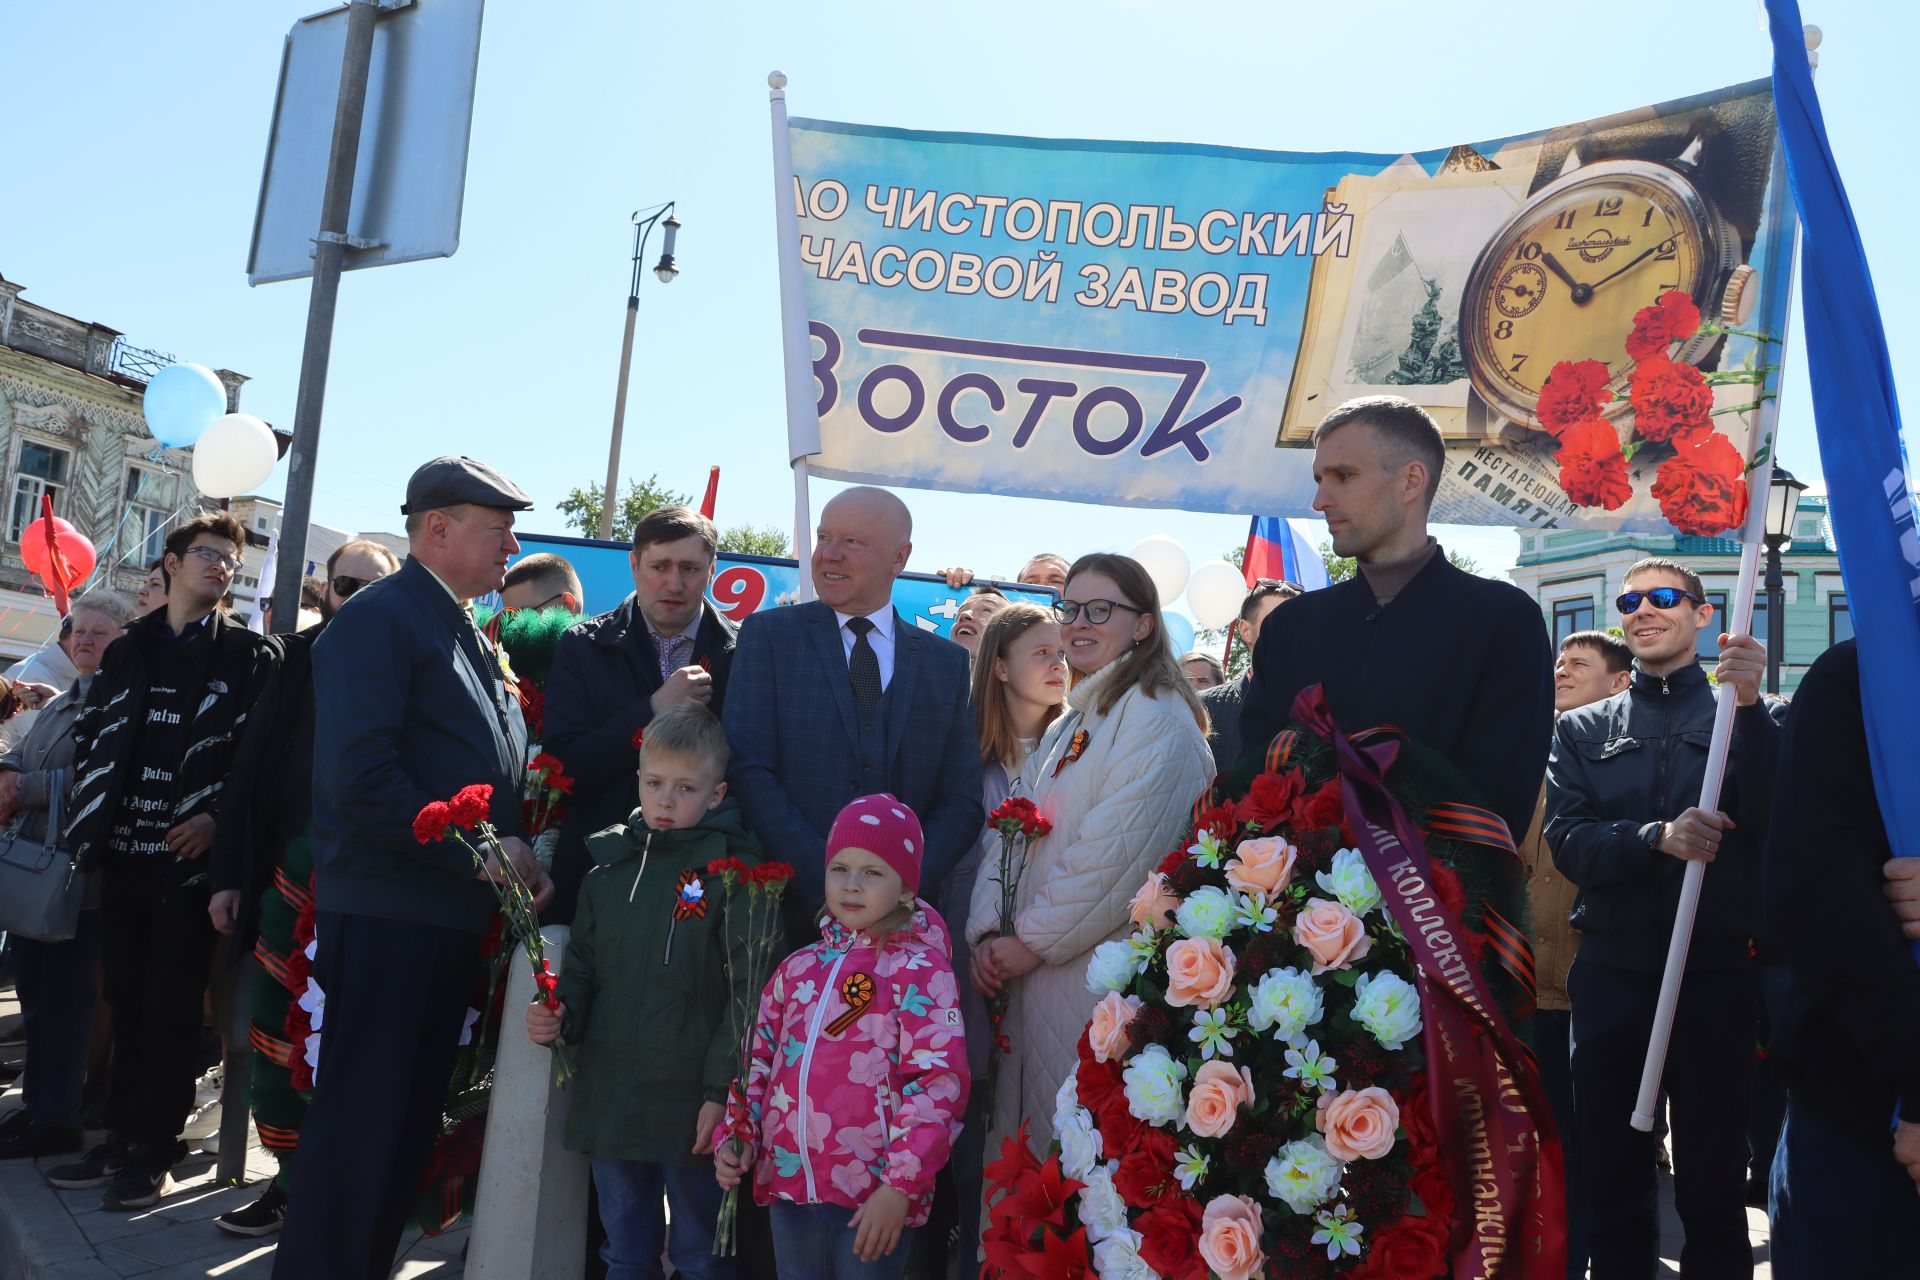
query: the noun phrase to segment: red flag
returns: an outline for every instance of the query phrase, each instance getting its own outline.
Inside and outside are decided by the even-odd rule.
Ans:
[[[705,493],[700,506],[700,514],[708,520],[713,520],[716,505],[720,468],[716,465],[710,468],[710,473]]]
[[[69,568],[66,559],[60,549],[54,524],[55,520],[51,494],[42,494],[42,508],[48,554],[48,573],[45,579],[52,590],[58,613],[64,618],[69,610],[68,582]]]

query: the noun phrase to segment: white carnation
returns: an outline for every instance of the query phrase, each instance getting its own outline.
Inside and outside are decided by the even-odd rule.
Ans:
[[[1138,1253],[1143,1238],[1139,1232],[1123,1228],[1112,1233],[1095,1245],[1092,1252],[1095,1272],[1103,1280],[1159,1280],[1156,1274]]]
[[[1053,1123],[1055,1135],[1061,1145],[1061,1168],[1070,1177],[1083,1181],[1098,1160],[1102,1149],[1102,1138],[1091,1114],[1078,1104],[1076,1074],[1070,1071],[1057,1094]]]
[[[1123,940],[1104,942],[1094,949],[1089,959],[1086,977],[1087,988],[1095,995],[1125,991],[1139,971],[1135,951]]]
[[[1420,1034],[1422,1023],[1419,996],[1414,987],[1395,974],[1384,972],[1360,977],[1354,986],[1353,1020],[1385,1047],[1396,1050]]]
[[[1308,1214],[1331,1198],[1339,1185],[1342,1166],[1328,1152],[1321,1137],[1312,1137],[1287,1143],[1266,1164],[1264,1174],[1267,1189],[1274,1198],[1282,1201],[1297,1214]]]
[[[1080,1194],[1080,1219],[1087,1232],[1087,1240],[1096,1244],[1126,1227],[1127,1208],[1113,1181],[1113,1169],[1119,1164],[1116,1160],[1111,1166],[1096,1166],[1081,1179],[1086,1184]]]
[[[1222,939],[1233,928],[1236,916],[1235,904],[1231,895],[1220,888],[1209,886],[1197,889],[1182,902],[1174,915],[1179,932],[1190,938]]]
[[[1268,970],[1249,990],[1248,1024],[1256,1031],[1272,1030],[1274,1040],[1292,1043],[1308,1027],[1321,1022],[1324,1012],[1324,1001],[1320,986],[1308,975],[1291,967]]]
[[[1181,1083],[1187,1075],[1187,1068],[1172,1057],[1162,1045],[1150,1045],[1132,1058],[1123,1072],[1124,1090],[1131,1114],[1144,1122],[1164,1127],[1178,1120],[1184,1115],[1185,1105]]]
[[[1382,904],[1381,893],[1365,863],[1364,855],[1356,848],[1339,850],[1333,857],[1331,870],[1316,873],[1315,880],[1322,890],[1332,895],[1357,915],[1364,915]]]

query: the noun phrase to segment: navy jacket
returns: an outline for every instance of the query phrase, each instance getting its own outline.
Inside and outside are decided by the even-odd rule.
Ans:
[[[969,696],[969,657],[962,647],[895,617],[894,667],[889,687],[888,766],[885,778],[862,778],[858,758],[859,717],[834,611],[817,601],[755,613],[739,630],[724,718],[732,754],[728,779],[769,859],[791,862],[797,874],[790,895],[803,912],[819,905],[824,896],[825,839],[844,804],[860,795],[888,791],[912,808],[922,823],[926,846],[922,862],[920,895],[933,901],[949,873],[979,837],[985,823],[977,731]]]
[[[431,801],[448,799],[463,786],[486,783],[494,787],[491,821],[502,835],[517,835],[521,828],[521,792],[527,748],[523,723],[505,709],[494,651],[463,616],[461,608],[424,566],[410,557],[399,571],[368,585],[332,620],[313,648],[315,869],[318,908],[481,933],[498,907],[493,890],[479,879],[470,853],[453,840],[424,846],[413,838],[413,818]]]
[[[573,625],[560,639],[545,688],[543,749],[562,761],[574,783],[553,864],[554,898],[541,917],[545,922],[572,923],[581,883],[592,864],[585,842],[588,836],[625,821],[638,804],[637,755],[631,739],[653,719],[651,697],[662,686],[658,652],[632,593],[616,609]],[[717,716],[723,712],[736,629],[707,602],[703,602],[690,664],[705,665],[713,680],[710,708]]]
[[[1503,818],[1517,842],[1528,829],[1539,793],[1552,726],[1552,651],[1538,604],[1513,585],[1463,572],[1439,551],[1387,605],[1378,604],[1363,574],[1297,598],[1267,616],[1256,643],[1240,726],[1241,753],[1264,752],[1274,735],[1288,725],[1295,696],[1308,685],[1323,684],[1334,721],[1347,734],[1387,723],[1398,727],[1415,742],[1444,756],[1480,791],[1480,801]]]

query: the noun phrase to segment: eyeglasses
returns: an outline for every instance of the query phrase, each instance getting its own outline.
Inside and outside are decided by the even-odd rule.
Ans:
[[[1657,609],[1675,609],[1684,599],[1697,605],[1703,603],[1698,597],[1680,588],[1668,587],[1658,587],[1644,591],[1627,591],[1617,598],[1616,605],[1621,616],[1630,616],[1638,610],[1643,600],[1650,601]]]
[[[372,580],[346,575],[335,575],[330,580],[330,585],[334,594],[344,600],[368,584]]]
[[[1105,624],[1110,618],[1115,607],[1139,615],[1145,615],[1146,610],[1121,602],[1103,599],[1081,602],[1063,599],[1052,603],[1053,612],[1062,623],[1070,625],[1084,613],[1087,623],[1097,626]]]
[[[196,556],[209,565],[215,565],[230,573],[237,571],[244,562],[215,548],[202,545],[187,547],[187,554]]]

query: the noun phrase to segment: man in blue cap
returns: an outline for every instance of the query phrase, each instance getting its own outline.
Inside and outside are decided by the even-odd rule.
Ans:
[[[315,1091],[294,1164],[292,1200],[273,1272],[276,1279],[387,1275],[430,1153],[479,959],[480,940],[497,908],[494,892],[460,843],[416,841],[412,823],[423,807],[476,783],[493,787],[491,817],[506,854],[543,904],[552,890],[520,833],[520,791],[527,751],[526,730],[493,648],[473,624],[468,602],[501,587],[509,559],[518,552],[513,515],[534,505],[522,490],[484,463],[444,456],[420,467],[410,479],[403,508],[411,554],[398,572],[364,587],[314,646],[315,730],[314,821],[317,916],[313,980],[326,995]]]

